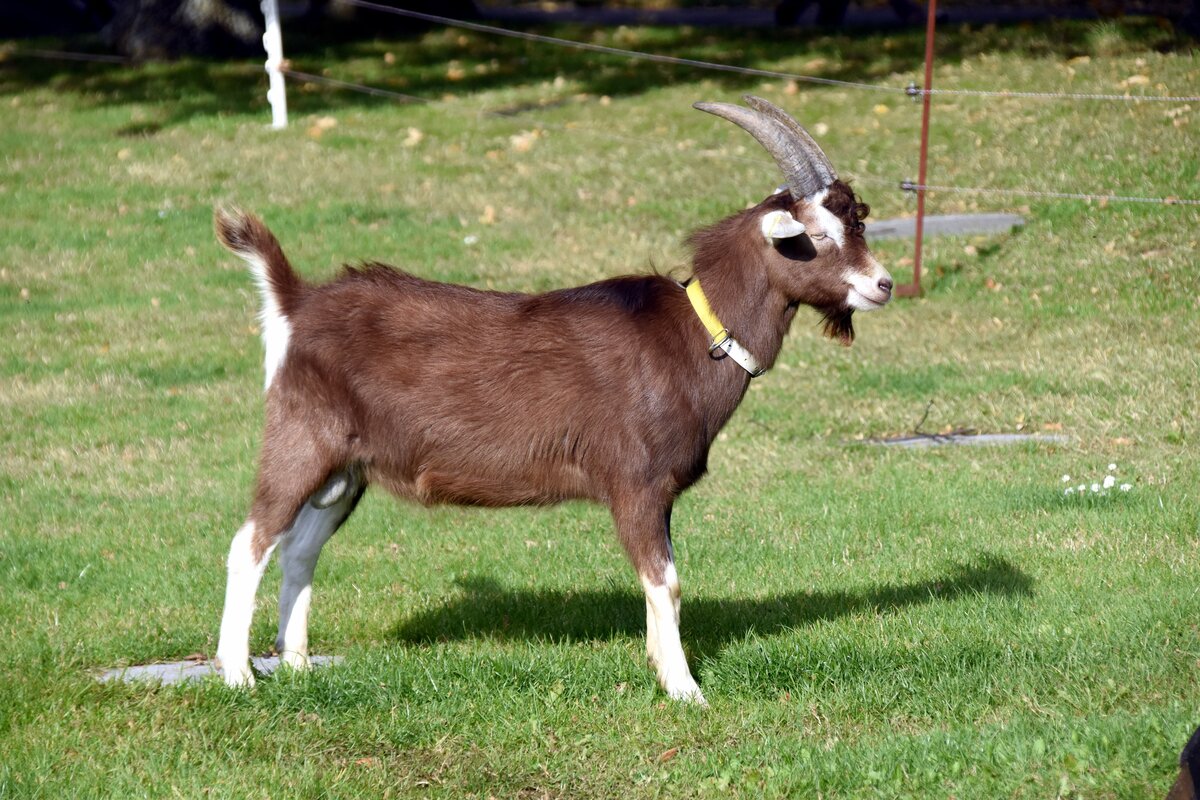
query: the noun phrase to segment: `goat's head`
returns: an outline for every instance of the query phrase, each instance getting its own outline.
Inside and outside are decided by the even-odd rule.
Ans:
[[[787,113],[762,98],[745,96],[749,108],[723,103],[696,103],[695,108],[726,118],[749,132],[777,162],[785,176],[785,186],[742,216],[746,224],[756,225],[759,236],[755,237],[768,282],[791,302],[808,304],[825,314],[825,333],[848,344],[853,340],[852,313],[880,308],[891,299],[893,284],[890,274],[871,254],[865,242],[863,221],[869,210],[845,182],[839,180],[833,166],[806,130]]]

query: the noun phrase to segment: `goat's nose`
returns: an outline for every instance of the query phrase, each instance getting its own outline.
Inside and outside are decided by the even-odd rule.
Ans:
[[[886,293],[890,293],[894,286],[893,280],[889,277],[879,279],[877,286]]]

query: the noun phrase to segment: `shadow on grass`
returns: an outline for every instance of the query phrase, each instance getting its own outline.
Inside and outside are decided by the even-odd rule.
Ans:
[[[71,102],[83,108],[134,105],[151,118],[126,124],[112,130],[113,135],[128,138],[154,135],[165,128],[197,118],[237,113],[252,113],[261,108],[265,116],[268,107],[265,97],[266,77],[260,65],[244,62],[213,62],[198,60],[138,65],[125,65],[47,60],[14,56],[0,61],[0,94],[18,95],[26,91],[50,88],[55,94],[72,96]]]
[[[293,69],[431,99],[501,88],[537,86],[562,76],[593,95],[628,96],[672,84],[706,79],[732,91],[759,87],[763,78],[634,60],[465,31],[439,30],[423,35],[348,42],[301,34],[286,40]],[[566,38],[683,58],[802,73],[832,79],[902,86],[905,75],[917,79],[923,51],[923,32],[920,28],[836,33],[808,30],[668,28],[606,29],[572,25],[539,30]],[[12,57],[0,58],[0,94],[14,94],[48,86],[57,92],[76,95],[83,105],[136,104],[152,106],[154,116],[115,132],[125,136],[152,135],[165,127],[199,116],[266,111],[266,78],[259,59],[226,61],[196,59],[139,65],[103,64]],[[1090,53],[1097,48],[1094,23],[1060,21],[1028,26],[957,26],[939,34],[939,62],[951,63],[987,52],[1011,52],[1035,58],[1063,59]],[[301,88],[292,82],[288,105],[295,114],[332,112],[343,108],[394,105],[397,101],[314,84]],[[1183,46],[1179,39],[1144,19],[1110,24],[1105,48],[1170,50]],[[41,41],[29,47],[96,49],[97,44]],[[803,91],[829,91],[829,87],[805,85]]]
[[[943,577],[918,582],[881,585],[858,592],[795,592],[759,599],[689,597],[685,591],[682,608],[684,638],[690,651],[702,659],[751,632],[766,635],[856,614],[888,614],[909,607],[982,595],[1027,596],[1033,592],[1033,579],[1004,558],[986,553],[969,562],[952,566]],[[499,640],[512,639],[563,641],[598,640],[645,635],[645,605],[642,595],[619,589],[572,591],[511,589],[484,575],[459,580],[461,594],[442,606],[402,621],[391,633],[400,642],[423,644],[482,636]]]

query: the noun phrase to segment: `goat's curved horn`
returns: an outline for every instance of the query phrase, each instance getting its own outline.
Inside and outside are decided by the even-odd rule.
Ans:
[[[777,121],[794,134],[824,184],[824,189],[837,180],[837,173],[827,156],[806,129],[784,110],[762,98],[747,94],[743,99],[753,109]]]
[[[694,108],[719,116],[732,122],[750,133],[774,159],[783,173],[788,188],[794,198],[811,197],[826,188],[833,181],[824,179],[823,171],[815,165],[803,141],[788,124],[757,110],[726,103],[699,102],[694,104]],[[802,131],[798,123],[792,120],[793,124]]]

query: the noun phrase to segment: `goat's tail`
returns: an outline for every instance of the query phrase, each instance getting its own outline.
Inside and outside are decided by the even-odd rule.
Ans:
[[[254,215],[236,208],[219,208],[214,213],[214,226],[217,238],[226,248],[247,262],[262,294],[262,333],[266,349],[266,386],[270,386],[274,374],[284,362],[291,330],[289,319],[297,308],[307,286],[292,268],[275,237],[260,219]]]
[[[217,209],[214,216],[214,226],[217,237],[221,244],[247,262],[263,294],[264,306],[275,305],[279,313],[286,317],[290,315],[301,298],[305,285],[289,263],[276,238],[259,218],[253,214],[237,208],[222,208]]]

